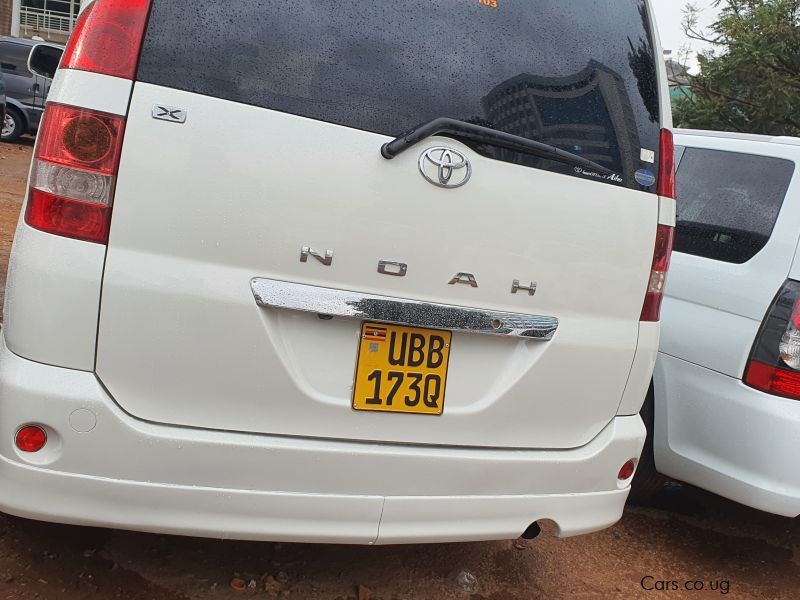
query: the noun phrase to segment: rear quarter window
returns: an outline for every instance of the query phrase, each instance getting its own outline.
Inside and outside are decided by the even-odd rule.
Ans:
[[[27,69],[28,58],[31,48],[30,46],[9,42],[0,42],[0,71],[7,74],[15,75],[32,78],[33,74]]]
[[[554,145],[612,169],[618,176],[606,178],[557,163],[473,143],[475,151],[500,160],[654,192],[657,184],[644,188],[636,181],[635,172],[645,169],[657,174],[660,122],[657,65],[646,0],[441,0],[433,2],[310,0],[240,0],[233,4],[214,0],[153,0],[137,80],[302,116],[394,137],[441,116],[454,118]],[[656,152],[656,162],[642,162],[651,152]]]
[[[772,233],[794,172],[795,165],[791,160],[725,151],[693,148],[686,148],[681,158],[677,176],[678,194],[675,251],[726,262],[740,264],[748,261],[764,248]]]

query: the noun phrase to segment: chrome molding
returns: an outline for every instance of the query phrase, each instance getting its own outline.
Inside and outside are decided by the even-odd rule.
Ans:
[[[251,288],[257,304],[262,307],[300,311],[333,316],[420,327],[426,327],[517,338],[542,340],[546,341],[552,339],[559,325],[558,318],[478,309],[385,296],[374,295],[260,278],[251,280]]]

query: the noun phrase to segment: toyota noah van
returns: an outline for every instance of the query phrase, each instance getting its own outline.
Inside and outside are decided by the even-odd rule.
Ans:
[[[659,314],[675,219],[674,155],[665,71],[649,0],[445,0],[433,3],[254,0],[97,0],[85,7],[50,89],[10,265],[0,360],[0,511],[48,521],[222,538],[373,544],[502,539],[536,535],[539,520],[551,520],[562,537],[592,532],[619,520],[646,435],[639,411],[649,387],[659,340]],[[33,51],[30,67],[43,71]]]

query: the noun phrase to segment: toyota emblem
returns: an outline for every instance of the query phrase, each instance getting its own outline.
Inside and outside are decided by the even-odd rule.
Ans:
[[[419,169],[424,178],[434,185],[445,188],[457,188],[466,184],[470,179],[472,172],[471,162],[460,152],[448,147],[432,147],[423,152],[419,160]]]

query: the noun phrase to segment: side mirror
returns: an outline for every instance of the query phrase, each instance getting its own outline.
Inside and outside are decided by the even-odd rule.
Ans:
[[[40,43],[33,47],[28,58],[28,67],[31,72],[37,75],[50,79],[54,77],[64,51],[62,47],[44,43]]]

